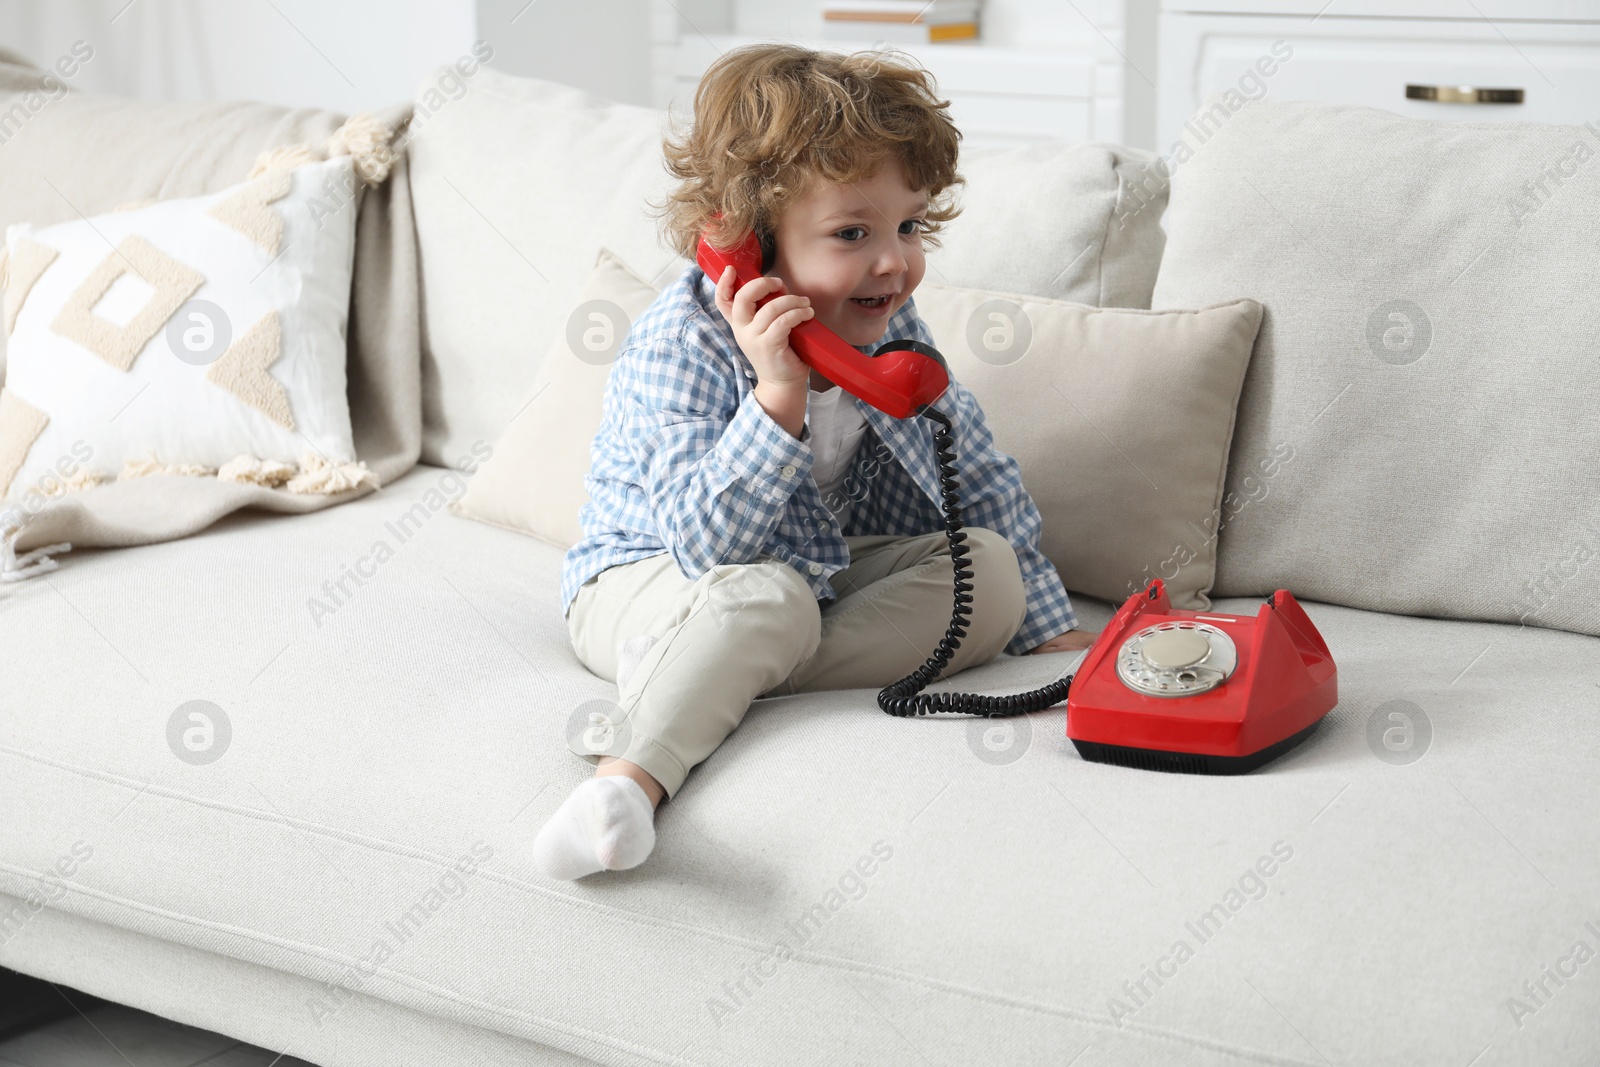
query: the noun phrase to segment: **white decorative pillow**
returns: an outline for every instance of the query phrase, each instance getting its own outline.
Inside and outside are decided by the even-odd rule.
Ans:
[[[357,208],[354,167],[349,155],[295,166],[309,155],[285,151],[263,158],[251,179],[213,195],[151,203],[39,229],[21,223],[6,230],[4,322],[9,355],[0,403],[0,496],[10,499],[149,473],[211,474],[309,492],[337,491],[370,476],[355,458],[346,389],[346,337]],[[73,481],[62,487],[60,471],[74,469]]]

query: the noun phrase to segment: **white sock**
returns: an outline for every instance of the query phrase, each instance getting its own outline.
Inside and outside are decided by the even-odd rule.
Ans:
[[[654,635],[640,634],[627,639],[618,646],[618,664],[616,679],[619,691],[624,685],[657,639]]]
[[[655,843],[654,808],[642,787],[631,778],[619,774],[593,777],[577,786],[540,831],[533,844],[533,860],[548,877],[571,881],[602,870],[630,869],[648,857]]]

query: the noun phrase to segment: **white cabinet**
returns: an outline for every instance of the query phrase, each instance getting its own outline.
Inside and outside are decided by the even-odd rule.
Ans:
[[[894,44],[895,48],[912,55],[935,76],[939,97],[951,100],[950,115],[963,134],[963,148],[1002,148],[1057,141],[1149,142],[1154,125],[1154,71],[1153,0],[1087,0],[1075,8],[1060,6],[1053,0],[989,0],[980,42],[930,45]],[[682,118],[690,116],[695,88],[707,66],[728,49],[762,40],[783,40],[814,49],[848,52],[873,48],[874,41],[821,40],[820,6],[750,0],[653,0],[654,103]],[[1128,43],[1128,7],[1137,14],[1148,5],[1150,15],[1133,44]]]
[[[1322,100],[1377,107],[1413,117],[1472,122],[1517,121],[1574,124],[1600,120],[1600,4],[1525,0],[1514,5],[1478,0],[1476,5],[1438,0],[1388,3],[1234,0],[1225,7],[1183,0],[1165,0],[1160,21],[1159,150],[1169,154],[1206,92],[1231,88],[1251,97]]]

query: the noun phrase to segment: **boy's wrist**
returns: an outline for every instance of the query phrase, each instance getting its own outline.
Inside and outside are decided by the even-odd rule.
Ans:
[[[803,400],[809,391],[809,383],[807,378],[802,378],[794,381],[778,381],[766,379],[758,380],[755,390],[775,399],[786,399],[797,398]]]
[[[753,390],[757,400],[770,417],[795,438],[800,438],[803,431],[807,404],[808,381],[802,378],[798,383],[759,381]]]

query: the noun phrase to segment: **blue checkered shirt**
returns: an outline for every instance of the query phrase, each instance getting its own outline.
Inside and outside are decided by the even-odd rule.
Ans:
[[[670,551],[682,574],[693,580],[717,564],[752,562],[767,554],[796,569],[824,604],[836,597],[829,578],[850,563],[845,535],[917,536],[944,530],[932,421],[922,416],[900,421],[853,397],[868,426],[840,492],[850,503],[842,529],[810,473],[814,458],[807,429],[796,439],[769,415],[754,395],[757,375],[715,302],[715,285],[697,265],[690,265],[633,324],[607,377],[602,423],[592,443],[587,501],[579,513],[584,537],[564,556],[562,586],[565,613],[587,579],[612,566]],[[1039,548],[1042,517],[1022,483],[1017,460],[996,450],[980,404],[955,378],[934,406],[951,418],[964,525],[991,529],[1008,539],[1019,561],[1028,606],[1027,617],[1004,651],[1018,656],[1077,624],[1062,578]],[[933,346],[933,338],[909,297],[887,324],[884,339],[911,337]]]

